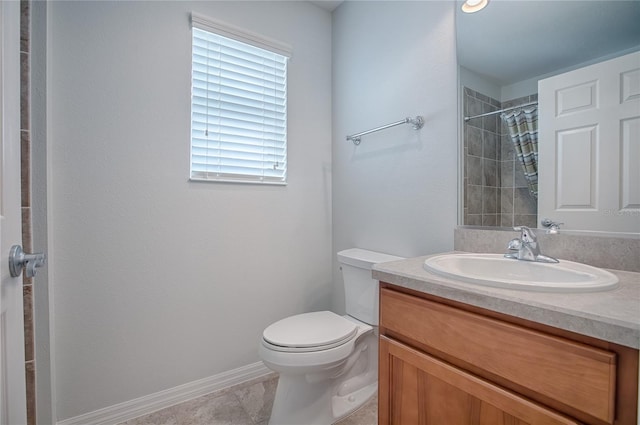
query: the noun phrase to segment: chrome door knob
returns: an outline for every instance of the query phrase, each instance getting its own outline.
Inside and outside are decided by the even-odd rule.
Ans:
[[[18,277],[21,273],[23,268],[26,268],[25,275],[27,277],[32,277],[36,275],[36,268],[42,267],[46,262],[46,254],[42,253],[26,254],[20,245],[13,245],[10,251],[9,258],[9,269],[12,277]]]

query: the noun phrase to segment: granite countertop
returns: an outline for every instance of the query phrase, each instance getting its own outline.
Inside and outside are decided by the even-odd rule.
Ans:
[[[604,340],[636,349],[640,348],[640,273],[615,270],[608,270],[618,276],[620,282],[617,288],[606,291],[586,293],[566,293],[532,292],[491,287],[467,283],[439,276],[425,270],[422,263],[431,256],[423,256],[409,259],[377,264],[373,267],[373,278],[387,283],[498,312]]]

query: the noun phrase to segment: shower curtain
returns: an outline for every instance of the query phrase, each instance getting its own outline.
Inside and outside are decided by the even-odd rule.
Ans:
[[[538,114],[537,107],[534,107],[501,114],[501,117],[507,126],[511,140],[515,149],[518,161],[523,169],[529,190],[533,196],[537,199],[538,191],[538,172],[537,168],[538,158]]]

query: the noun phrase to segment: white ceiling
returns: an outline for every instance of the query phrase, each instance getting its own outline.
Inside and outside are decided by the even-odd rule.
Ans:
[[[640,0],[622,1],[568,0],[562,1],[492,0],[483,11],[467,15],[457,8],[456,15],[458,59],[460,65],[492,79],[503,86],[577,65],[627,49],[640,48]]]

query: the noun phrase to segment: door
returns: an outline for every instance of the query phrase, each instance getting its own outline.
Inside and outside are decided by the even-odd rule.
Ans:
[[[1,278],[0,297],[0,424],[26,424],[26,404],[24,347],[23,306],[22,277],[14,278],[10,276],[8,261],[9,252],[12,245],[21,244],[20,171],[20,74],[19,42],[20,4],[16,1],[0,1],[0,274]]]
[[[640,51],[539,81],[539,187],[538,217],[565,223],[561,228],[618,232],[640,232],[640,170],[637,164],[640,157]]]
[[[530,401],[433,357],[385,337],[380,338],[379,425],[392,425],[412,424],[419,425],[534,425],[577,425],[578,422]]]

